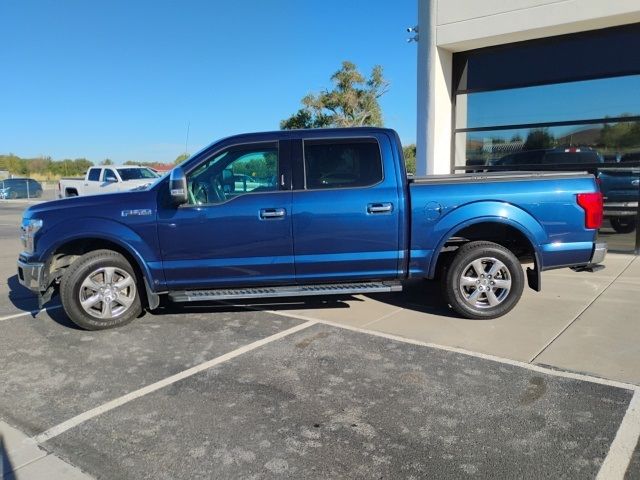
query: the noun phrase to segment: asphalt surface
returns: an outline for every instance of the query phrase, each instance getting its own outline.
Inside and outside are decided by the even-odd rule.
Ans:
[[[303,320],[261,311],[249,311],[220,304],[196,308],[168,308],[143,317],[122,328],[103,332],[86,332],[73,327],[55,301],[40,314],[11,317],[32,309],[35,301],[15,280],[15,259],[20,248],[15,236],[22,207],[0,205],[0,418],[32,436],[52,431],[69,420],[154,383],[234,351],[238,355],[92,415],[42,440],[42,447],[95,477],[109,479],[296,478],[595,478],[631,401],[632,391],[439,349],[403,342],[319,323],[245,351],[238,349],[304,324]],[[637,446],[625,478],[640,479],[640,451]]]

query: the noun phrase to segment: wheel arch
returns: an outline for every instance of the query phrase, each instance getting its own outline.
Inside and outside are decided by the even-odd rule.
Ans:
[[[448,245],[458,243],[462,244],[474,241],[489,241],[500,245],[512,251],[521,262],[533,261],[534,269],[528,268],[526,273],[529,286],[536,291],[540,291],[541,287],[540,273],[542,268],[540,255],[534,234],[518,222],[508,218],[489,216],[472,219],[458,224],[450,228],[442,238],[434,250],[434,255],[429,266],[429,278],[433,278],[447,259],[443,252]]]
[[[120,238],[99,232],[88,233],[78,233],[60,240],[54,244],[51,244],[42,256],[45,267],[45,283],[51,284],[55,281],[59,281],[67,267],[77,258],[85,254],[96,250],[105,249],[117,252],[125,257],[133,269],[137,277],[144,285],[144,289],[140,288],[143,302],[151,308],[157,307],[159,300],[158,296],[153,290],[156,281],[149,267],[142,254],[129,243],[123,240],[126,236]]]

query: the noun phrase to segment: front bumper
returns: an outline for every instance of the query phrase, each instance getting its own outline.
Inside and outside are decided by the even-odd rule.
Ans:
[[[34,292],[39,293],[41,292],[41,283],[44,264],[42,263],[28,263],[18,260],[17,265],[19,283]]]

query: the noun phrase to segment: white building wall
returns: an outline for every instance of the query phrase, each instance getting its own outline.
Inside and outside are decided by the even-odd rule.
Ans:
[[[417,153],[418,173],[450,173],[452,154],[452,53],[461,51],[527,40],[640,22],[640,0],[418,0],[420,39],[430,45],[420,45],[418,57],[418,71],[429,72],[422,77],[430,79],[417,87],[429,89],[426,95],[418,95]],[[424,30],[430,28],[435,30],[426,35]],[[432,61],[428,70],[424,64]],[[428,55],[420,55],[421,50]]]

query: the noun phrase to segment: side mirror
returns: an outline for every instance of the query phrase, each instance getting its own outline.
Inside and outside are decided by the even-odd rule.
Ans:
[[[182,168],[178,166],[171,171],[169,179],[169,185],[171,201],[176,206],[186,203],[188,199],[187,194],[187,182],[185,174]]]

